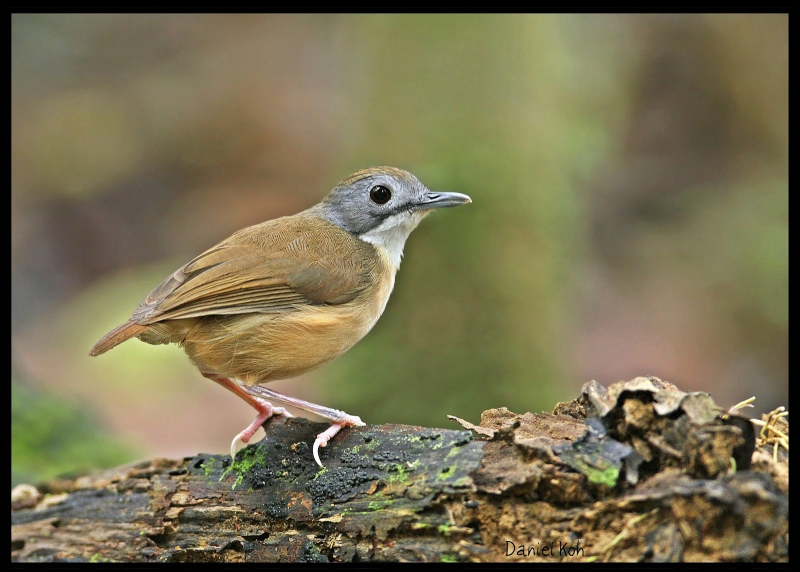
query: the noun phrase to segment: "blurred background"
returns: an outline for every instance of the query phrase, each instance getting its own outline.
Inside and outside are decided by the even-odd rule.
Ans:
[[[350,172],[376,164],[409,169],[432,189],[469,193],[474,203],[431,215],[411,236],[387,311],[368,336],[340,359],[301,378],[273,383],[275,390],[359,415],[369,424],[404,423],[454,428],[446,413],[478,422],[481,411],[493,407],[539,412],[576,397],[582,384],[594,378],[604,384],[654,374],[687,390],[708,391],[723,408],[755,394],[755,415],[788,402],[788,19],[787,15],[500,15],[461,16],[367,15],[14,15],[12,21],[12,483],[31,482],[149,457],[221,453],[255,414],[246,404],[201,376],[178,347],[129,342],[92,359],[87,352],[104,333],[127,319],[143,297],[170,272],[239,228],[310,207]]]

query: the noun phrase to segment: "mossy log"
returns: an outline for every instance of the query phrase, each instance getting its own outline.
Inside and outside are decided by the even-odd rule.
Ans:
[[[238,453],[235,465],[228,456],[202,455],[178,460],[158,459],[83,477],[15,490],[12,496],[12,561],[245,561],[250,562],[411,561],[788,561],[788,450],[756,446],[751,424],[714,408],[706,394],[687,394],[655,378],[639,378],[607,389],[591,381],[576,401],[557,405],[555,413],[517,415],[504,408],[486,411],[477,426],[455,418],[465,429],[435,429],[398,425],[355,427],[344,430],[322,451],[323,469],[314,463],[309,446],[324,426],[301,418],[268,420],[265,440]]]

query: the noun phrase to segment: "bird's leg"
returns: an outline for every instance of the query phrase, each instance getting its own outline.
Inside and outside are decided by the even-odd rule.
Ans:
[[[257,396],[252,395],[247,392],[234,380],[214,374],[202,373],[203,376],[214,381],[235,394],[252,406],[257,411],[257,415],[253,422],[241,432],[235,436],[231,444],[231,459],[235,461],[236,445],[239,440],[246,445],[258,429],[265,421],[274,415],[283,415],[287,417],[294,417],[284,407],[273,407],[271,403]]]
[[[323,467],[319,455],[319,448],[326,446],[330,439],[334,437],[342,428],[349,426],[362,426],[366,424],[357,416],[353,416],[341,411],[318,405],[299,399],[284,395],[259,385],[249,386],[241,389],[255,397],[261,397],[293,406],[329,419],[333,422],[332,426],[317,436],[313,446],[313,456],[318,465]]]

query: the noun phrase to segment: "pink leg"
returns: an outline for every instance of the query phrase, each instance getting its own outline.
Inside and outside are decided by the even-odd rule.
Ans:
[[[330,439],[334,437],[342,428],[349,426],[361,426],[365,425],[359,417],[350,415],[341,411],[314,404],[306,401],[284,395],[256,384],[250,387],[239,388],[254,397],[260,396],[308,411],[329,419],[333,422],[332,426],[317,436],[313,448],[313,456],[319,466],[323,467],[319,455],[319,448],[326,446]]]
[[[214,374],[210,374],[202,373],[203,376],[214,381],[243,399],[257,411],[257,415],[253,422],[245,429],[235,436],[231,444],[231,455],[232,461],[235,460],[236,446],[239,441],[243,443],[247,444],[258,429],[265,421],[274,415],[283,415],[287,417],[294,417],[282,407],[274,407],[267,401],[244,391],[241,386],[233,380]]]

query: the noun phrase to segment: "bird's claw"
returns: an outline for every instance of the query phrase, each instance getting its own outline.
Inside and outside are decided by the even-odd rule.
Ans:
[[[312,450],[314,459],[320,467],[323,467],[319,454],[319,447],[326,447],[329,441],[343,428],[349,426],[365,426],[366,424],[357,416],[345,415],[343,418],[334,422],[327,430],[317,436],[313,445]]]
[[[235,456],[237,451],[236,446],[239,441],[246,445],[246,440],[245,442],[242,436],[243,432],[236,435],[232,441],[230,446],[231,460],[232,464],[235,460]]]
[[[235,436],[231,443],[230,449],[232,462],[235,462],[235,456],[237,451],[236,446],[239,441],[246,445],[262,424],[268,419],[276,415],[280,415],[289,418],[295,417],[283,407],[274,407],[268,402],[258,399],[263,408],[259,413],[254,421],[244,430]]]

